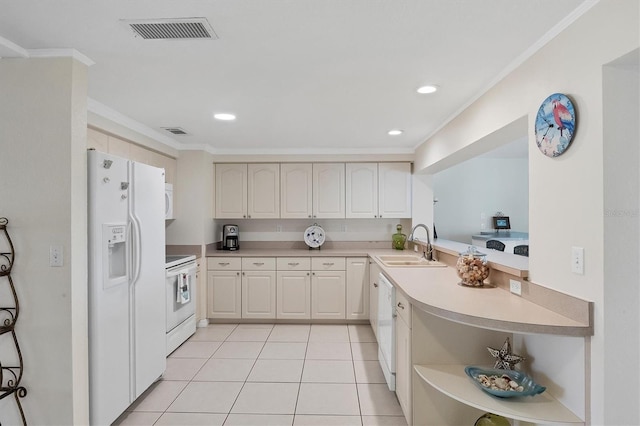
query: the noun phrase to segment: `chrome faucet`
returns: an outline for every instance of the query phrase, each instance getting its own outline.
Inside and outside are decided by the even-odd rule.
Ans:
[[[433,249],[431,243],[429,229],[426,225],[422,224],[416,224],[412,229],[409,236],[408,240],[414,242],[415,242],[414,232],[418,228],[424,228],[427,235],[427,239],[426,252],[423,248],[423,257],[429,260],[433,260]]]

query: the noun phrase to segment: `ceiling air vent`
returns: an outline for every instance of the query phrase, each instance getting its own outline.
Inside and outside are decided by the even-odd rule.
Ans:
[[[162,129],[167,131],[175,135],[187,135],[187,132],[183,129],[179,127],[162,127]]]
[[[133,31],[135,36],[150,40],[171,40],[194,39],[216,39],[218,38],[206,18],[178,18],[174,19],[135,20],[122,20]]]

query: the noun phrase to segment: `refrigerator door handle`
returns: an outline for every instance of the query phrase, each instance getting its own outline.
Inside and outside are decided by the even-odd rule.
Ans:
[[[141,244],[141,234],[139,220],[134,214],[130,214],[130,218],[132,226],[132,270],[133,272],[131,281],[131,285],[135,284],[139,278],[140,274]]]

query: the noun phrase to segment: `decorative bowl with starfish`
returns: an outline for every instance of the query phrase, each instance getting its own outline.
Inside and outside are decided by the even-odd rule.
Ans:
[[[512,370],[467,366],[464,371],[472,380],[474,384],[485,392],[497,397],[503,398],[507,398],[529,396],[533,396],[541,393],[545,391],[546,387],[537,384],[531,377],[520,371]],[[482,376],[491,377],[495,376],[500,377],[507,376],[517,384],[519,390],[509,390],[493,389],[482,384]]]

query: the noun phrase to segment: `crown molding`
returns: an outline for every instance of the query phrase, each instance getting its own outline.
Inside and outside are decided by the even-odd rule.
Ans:
[[[91,66],[95,64],[95,62],[89,58],[89,57],[74,49],[27,49],[29,59],[30,58],[42,58],[65,57],[70,57],[77,60],[87,66]]]
[[[113,122],[154,140],[177,150],[181,150],[184,149],[184,145],[167,136],[119,112],[91,98],[87,98],[87,109],[88,111]]]
[[[0,57],[9,58],[28,58],[29,56],[28,51],[10,40],[0,37]]]
[[[422,141],[415,146],[414,151],[422,145],[450,123],[454,119],[474,103],[507,76],[514,71],[558,35],[593,7],[602,0],[587,0],[578,7],[554,26],[532,45],[524,51],[517,57],[499,73],[474,96],[465,103],[445,120]]]

